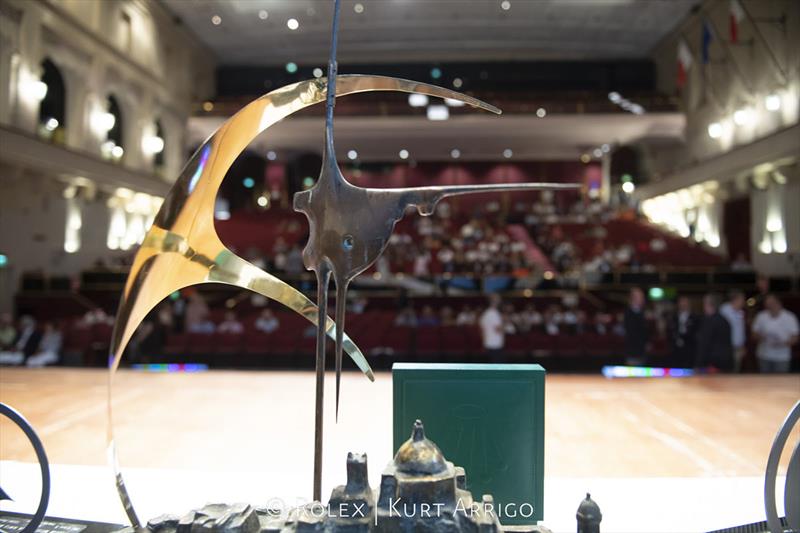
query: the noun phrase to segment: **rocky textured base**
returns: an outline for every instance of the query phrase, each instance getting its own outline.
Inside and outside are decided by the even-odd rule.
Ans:
[[[182,516],[164,515],[149,521],[145,531],[151,533],[407,533],[552,533],[541,525],[502,527],[492,496],[485,495],[477,502],[467,489],[465,470],[448,461],[436,445],[426,438],[421,421],[416,421],[411,438],[402,445],[394,458],[382,472],[380,485],[375,491],[369,486],[366,454],[349,453],[347,460],[347,483],[334,489],[327,507],[316,501],[290,510],[258,508],[247,504],[211,504]]]

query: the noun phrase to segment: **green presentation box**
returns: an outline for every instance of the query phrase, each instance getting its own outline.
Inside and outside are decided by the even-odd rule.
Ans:
[[[483,494],[492,494],[502,523],[511,525],[532,523],[543,519],[545,370],[539,364],[444,364],[398,363],[393,365],[393,439],[395,451],[408,438],[414,421],[419,418],[424,424],[426,435],[439,446],[448,461],[465,468],[468,488],[478,502]]]

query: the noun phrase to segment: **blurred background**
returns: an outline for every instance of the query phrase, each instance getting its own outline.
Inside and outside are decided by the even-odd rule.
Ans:
[[[348,331],[379,368],[399,359],[464,361],[484,358],[480,320],[489,293],[501,294],[505,360],[548,360],[551,370],[588,370],[626,359],[624,314],[632,287],[644,291],[645,343],[635,358],[658,366],[693,366],[697,331],[686,331],[681,312],[701,319],[703,294],[733,292],[734,310],[748,322],[735,344],[738,370],[757,371],[757,341],[749,327],[769,291],[797,312],[800,227],[798,22],[800,7],[793,1],[480,1],[344,1],[340,45],[340,73],[383,74],[434,83],[478,97],[504,109],[501,117],[418,95],[374,93],[343,98],[336,107],[337,147],[343,172],[355,184],[373,187],[536,181],[579,183],[578,191],[473,195],[444,201],[431,218],[404,217],[382,259],[352,286]],[[202,141],[243,105],[269,90],[325,74],[332,6],[318,1],[0,1],[0,296],[4,350],[22,352],[21,365],[38,353],[53,352],[45,364],[104,366],[113,317],[132,256],[183,164]],[[291,210],[292,193],[312,186],[320,170],[323,106],[314,106],[257,138],[230,169],[217,199],[215,225],[223,241],[236,252],[308,293],[315,287],[299,256],[308,232],[306,219]],[[131,346],[128,363],[195,363],[217,367],[311,366],[314,337],[301,318],[259,297],[216,285],[174,293],[148,320]],[[47,350],[35,344],[51,331]]]

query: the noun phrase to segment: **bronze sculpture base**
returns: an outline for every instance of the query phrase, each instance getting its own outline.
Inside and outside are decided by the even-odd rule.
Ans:
[[[247,504],[211,504],[182,516],[164,515],[149,521],[144,531],[155,533],[311,533],[397,533],[413,531],[436,533],[551,533],[549,529],[539,525],[505,527],[500,524],[491,495],[485,495],[477,502],[466,488],[466,475],[463,469],[446,460],[437,446],[425,437],[423,425],[417,421],[410,439],[404,443],[382,473],[380,485],[375,492],[368,484],[366,455],[350,453],[347,459],[347,483],[333,490],[327,506],[314,502],[288,511],[260,508]]]

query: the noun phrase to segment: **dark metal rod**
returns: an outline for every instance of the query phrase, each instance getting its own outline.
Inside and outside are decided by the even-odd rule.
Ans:
[[[344,279],[336,279],[336,313],[335,317],[336,337],[335,355],[336,373],[336,421],[338,422],[339,403],[340,395],[340,387],[342,364],[342,352],[343,336],[345,324],[346,305],[348,281]]]
[[[332,29],[331,45],[328,66],[326,104],[326,151],[331,160],[335,162],[335,155],[333,143],[333,122],[336,88],[337,64],[337,51],[338,33],[340,9],[340,0],[334,0],[334,8]]]
[[[316,361],[315,365],[316,377],[315,435],[313,494],[313,499],[321,502],[322,461],[323,457],[324,387],[326,352],[327,298],[330,275],[330,270],[324,261],[317,270],[317,293],[318,315],[316,347]]]

